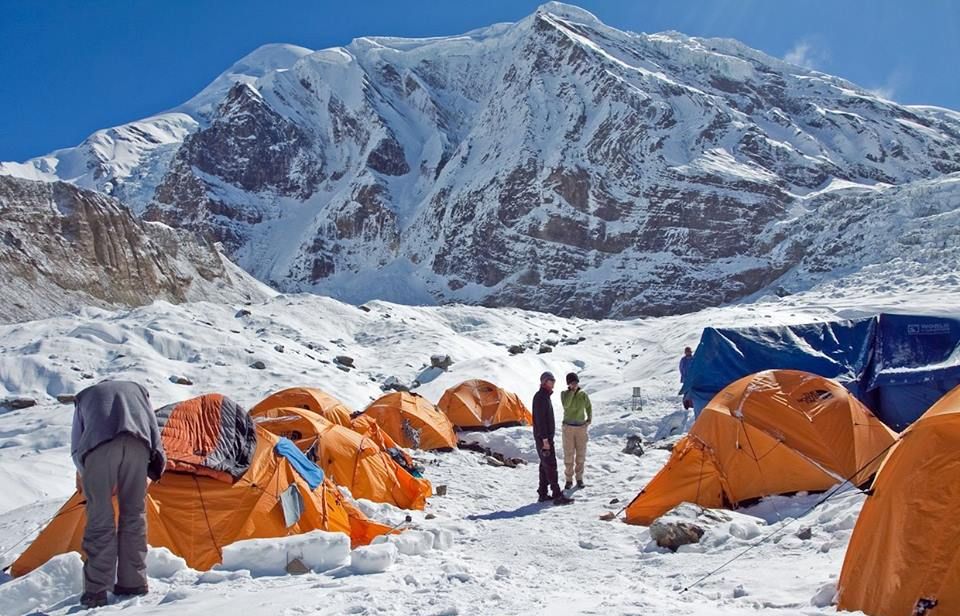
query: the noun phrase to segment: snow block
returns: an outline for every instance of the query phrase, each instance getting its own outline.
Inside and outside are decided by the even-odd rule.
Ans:
[[[446,550],[451,548],[453,544],[453,534],[450,530],[438,528],[432,528],[428,531],[434,535],[433,549],[442,550]]]
[[[423,554],[433,549],[435,540],[434,534],[427,531],[409,530],[397,535],[382,535],[377,537],[373,540],[373,544],[392,544],[396,546],[400,554],[409,555],[418,555]]]
[[[71,552],[56,556],[40,567],[24,576],[0,585],[0,614],[9,615],[31,613],[49,608],[73,595],[79,595],[83,590],[82,560],[78,553]]]
[[[383,572],[390,568],[396,560],[399,552],[397,546],[391,543],[382,543],[360,547],[355,550],[351,553],[351,568],[355,573],[362,574],[367,574]]]
[[[146,558],[147,576],[155,578],[170,578],[180,571],[187,569],[186,561],[182,558],[172,553],[169,549],[162,547],[156,548],[150,547]]]
[[[297,557],[308,567],[314,571],[325,571],[345,564],[350,556],[350,541],[348,535],[341,533],[332,533],[319,530],[304,534],[280,538],[243,540],[232,544],[223,548],[223,561],[219,568],[227,571],[249,570],[252,576],[285,576],[287,564]]]

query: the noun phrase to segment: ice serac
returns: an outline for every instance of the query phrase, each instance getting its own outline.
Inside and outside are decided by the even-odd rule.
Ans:
[[[941,214],[957,210],[955,173],[960,172],[960,114],[942,108],[901,106],[838,78],[785,63],[732,40],[695,38],[674,32],[641,35],[610,28],[583,9],[550,2],[515,24],[498,24],[458,36],[418,39],[364,36],[346,46],[313,52],[290,46],[265,46],[238,63],[174,113],[190,120],[181,132],[126,165],[106,164],[110,187],[38,162],[4,165],[0,171],[22,175],[44,167],[47,179],[56,177],[122,196],[138,214],[222,241],[232,259],[258,278],[286,291],[311,290],[358,302],[377,297],[397,301],[474,303],[537,309],[565,315],[626,317],[687,311],[744,298],[777,286],[793,292],[850,271],[884,263],[881,255],[850,236],[866,222],[877,244],[904,246],[903,255],[917,254],[929,244],[917,234],[908,246],[885,211],[908,195],[936,193]],[[81,147],[57,155],[78,159],[72,168],[100,164]],[[910,208],[909,226],[929,220],[922,208]]]
[[[208,242],[201,240],[189,232],[154,223],[142,223],[113,198],[62,182],[40,182],[0,176],[0,271],[6,300],[0,304],[0,322],[20,321],[48,316],[83,306],[115,307],[144,305],[158,299],[174,302],[190,300],[232,301],[260,300],[269,295],[269,291],[230,263]]]

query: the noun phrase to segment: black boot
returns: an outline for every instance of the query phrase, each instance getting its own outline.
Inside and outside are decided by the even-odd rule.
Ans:
[[[99,591],[97,592],[84,592],[81,597],[80,601],[80,605],[85,608],[88,609],[106,606],[108,602],[107,594],[106,591]]]
[[[116,585],[113,590],[114,595],[123,596],[143,596],[149,593],[147,585],[135,587],[128,587]]]

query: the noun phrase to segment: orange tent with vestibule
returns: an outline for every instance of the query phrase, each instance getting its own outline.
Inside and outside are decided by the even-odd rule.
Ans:
[[[863,485],[875,474],[882,461],[882,455],[897,437],[839,383],[808,373],[790,370],[768,370],[740,379],[719,392],[707,405],[686,436],[677,443],[668,462],[626,508],[626,522],[646,526],[677,505],[686,502],[714,508],[734,508],[745,502],[769,495],[824,491],[847,479],[856,485]]]
[[[423,509],[427,499],[432,493],[432,486],[428,480],[415,477],[396,462],[389,452],[379,446],[375,441],[347,428],[333,423],[309,410],[294,408],[277,408],[250,412],[256,424],[274,434],[290,439],[338,485],[348,488],[354,497],[391,504],[406,509]]]
[[[296,457],[290,453],[291,443],[253,424],[252,419],[234,403],[219,405],[221,415],[216,418],[217,398],[209,398],[204,401],[185,401],[181,410],[157,415],[161,422],[161,434],[168,457],[167,470],[159,480],[149,484],[146,501],[148,544],[157,547],[165,547],[185,559],[190,567],[205,571],[222,561],[222,547],[244,539],[279,537],[319,530],[349,534],[353,546],[369,544],[376,536],[392,532],[389,527],[372,521],[341,494],[340,490],[297,450]],[[52,520],[11,566],[11,575],[18,576],[28,573],[54,556],[71,551],[83,552],[81,544],[86,521],[84,495],[78,491],[61,508]],[[194,452],[188,452],[181,444],[190,441],[215,448],[221,439],[213,428],[223,422],[245,426],[242,432],[252,434],[254,446],[248,461],[236,458],[228,462],[232,472],[203,473]],[[247,437],[243,435],[228,440],[237,443],[245,442]],[[225,447],[221,451],[242,452],[243,448]],[[171,423],[167,420],[182,412],[178,421]],[[290,502],[296,502],[296,514],[291,513]]]
[[[950,616],[960,613],[960,527],[957,523],[960,506],[960,386],[946,394],[900,435],[877,474],[859,516],[848,546],[838,585],[838,610],[860,610],[871,616],[899,616],[903,615]]]
[[[284,407],[305,409],[315,413],[335,424],[350,428],[352,411],[348,406],[333,396],[319,389],[304,387],[293,387],[273,393],[253,407],[250,412],[254,414],[265,410]]]
[[[465,381],[456,386],[446,390],[436,406],[446,415],[458,430],[488,430],[504,427],[522,425],[532,425],[533,421],[532,415],[516,394],[506,391],[487,381],[476,379]]]
[[[402,447],[427,450],[438,449],[452,449],[457,447],[457,439],[451,421],[431,403],[419,395],[411,392],[396,392],[385,395],[371,403],[360,415],[372,418],[387,435]]]

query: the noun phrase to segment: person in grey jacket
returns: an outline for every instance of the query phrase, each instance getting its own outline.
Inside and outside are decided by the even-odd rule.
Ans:
[[[107,380],[85,389],[76,396],[71,443],[71,452],[77,471],[77,483],[85,498],[87,520],[82,543],[86,558],[83,569],[84,585],[81,604],[88,608],[106,605],[108,588],[118,595],[142,595],[148,592],[145,563],[147,551],[145,500],[149,480],[159,480],[166,463],[159,427],[146,389],[136,382]],[[113,496],[117,497],[119,513],[115,521]]]

